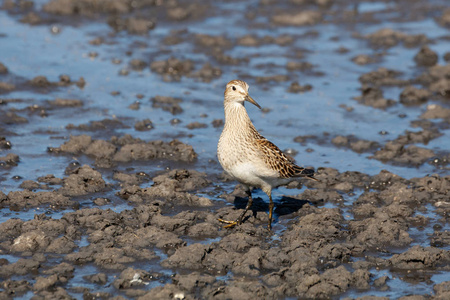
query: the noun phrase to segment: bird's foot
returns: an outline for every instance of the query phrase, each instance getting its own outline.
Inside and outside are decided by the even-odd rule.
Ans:
[[[240,220],[239,219],[234,221],[225,220],[218,218],[218,222],[219,220],[220,222],[228,224],[229,225],[227,225],[222,228],[232,228],[237,225],[241,224]]]
[[[218,221],[229,225],[226,225],[222,228],[232,228],[236,226],[236,225],[240,225],[242,222],[238,219],[234,221],[224,220],[220,218],[218,218]],[[268,231],[270,232],[272,230],[272,226],[270,221],[267,226]]]

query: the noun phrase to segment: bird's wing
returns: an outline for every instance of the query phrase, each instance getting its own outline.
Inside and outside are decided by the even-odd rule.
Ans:
[[[313,179],[314,171],[310,169],[306,169],[298,166],[289,158],[275,145],[264,137],[260,136],[256,141],[263,155],[265,163],[275,170],[279,172],[281,178],[302,177],[309,177]]]

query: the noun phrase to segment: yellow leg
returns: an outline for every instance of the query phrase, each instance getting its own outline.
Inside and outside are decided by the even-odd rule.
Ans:
[[[225,228],[231,228],[242,223],[243,218],[249,209],[251,208],[253,200],[252,199],[251,191],[249,189],[248,194],[248,202],[244,211],[235,221],[231,221],[225,220],[219,218],[218,220],[223,223],[230,224],[223,227]]]
[[[269,215],[268,230],[270,231],[272,227],[271,225],[272,221],[273,214],[274,202],[273,204],[271,193],[269,196],[270,203],[269,204]]]

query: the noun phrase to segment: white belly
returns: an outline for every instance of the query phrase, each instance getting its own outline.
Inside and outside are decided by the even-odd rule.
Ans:
[[[261,179],[261,174],[258,172],[253,164],[249,162],[245,163],[236,164],[228,170],[229,174],[239,181],[248,185],[259,187],[263,184],[264,180]]]
[[[254,148],[248,147],[248,143],[243,143],[240,141],[238,136],[225,134],[223,132],[219,141],[218,148],[218,159],[224,170],[238,181],[246,185],[253,187],[260,188],[267,193],[273,188],[282,185],[286,184],[292,180],[279,178],[280,175],[278,171],[274,170],[267,165],[259,152]]]
[[[250,162],[238,164],[227,170],[230,175],[240,182],[249,186],[263,189],[265,192],[270,186],[270,189],[287,183],[291,180],[287,179],[283,179],[279,178],[278,172],[268,168],[259,166],[254,164]]]

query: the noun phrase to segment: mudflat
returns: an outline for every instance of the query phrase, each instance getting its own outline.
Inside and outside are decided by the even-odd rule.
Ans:
[[[83,0],[19,1],[4,0],[0,5],[0,298],[39,299],[377,299],[450,299],[450,168],[450,11],[445,0],[355,1],[312,0],[272,1],[105,1]],[[252,97],[262,106],[262,111],[248,105],[249,115],[260,132],[303,166],[316,168],[318,181],[298,181],[272,192],[275,204],[273,230],[268,232],[268,199],[262,191],[253,191],[253,205],[242,225],[226,230],[218,219],[235,220],[246,206],[245,189],[223,173],[216,156],[216,146],[223,124],[223,89],[232,78],[248,81]]]

